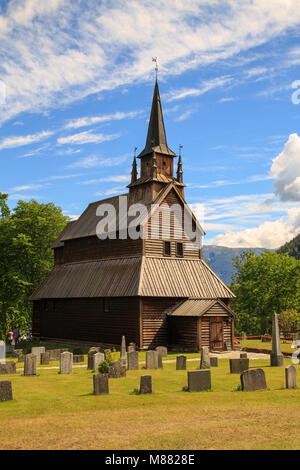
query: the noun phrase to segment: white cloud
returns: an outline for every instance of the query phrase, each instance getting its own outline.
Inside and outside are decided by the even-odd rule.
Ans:
[[[120,156],[121,157],[106,158],[100,157],[96,155],[91,155],[69,165],[68,168],[87,168],[104,167],[108,167],[117,166],[123,163],[128,159],[128,155]]]
[[[82,127],[90,126],[95,124],[117,120],[128,119],[136,117],[143,113],[143,111],[133,111],[131,112],[115,112],[115,113],[98,116],[88,117],[83,117],[71,120],[66,124],[65,128],[74,128],[74,129]]]
[[[204,81],[202,85],[198,88],[187,88],[176,90],[171,90],[165,97],[167,102],[171,102],[171,101],[184,99],[188,97],[194,97],[199,96],[213,89],[224,86],[232,81],[232,77],[224,76],[226,77],[221,77],[215,78],[209,81]]]
[[[100,182],[122,182],[126,183],[129,182],[130,178],[130,175],[115,175],[117,176],[113,176],[107,177],[94,179],[85,181],[78,183],[79,184],[89,185],[90,184],[96,184]]]
[[[274,185],[275,194],[277,194],[282,201],[300,201],[300,137],[295,133],[290,135],[288,140],[285,145],[283,150],[274,160],[270,172],[271,176],[275,178]]]
[[[33,0],[10,0],[6,9],[1,9],[0,22],[0,37],[2,53],[0,51],[1,77],[6,86],[7,96],[5,107],[1,108],[0,123],[22,112],[39,112],[52,107],[58,107],[91,94],[113,89],[121,85],[127,85],[153,76],[151,56],[159,55],[161,64],[160,73],[162,77],[171,74],[179,74],[188,69],[229,58],[262,44],[298,25],[300,21],[300,12],[298,0],[283,1],[279,0],[245,0],[241,3],[234,0],[160,0],[154,3],[143,0],[126,0],[122,2],[65,0],[55,0],[44,2]],[[186,96],[197,95],[206,91],[197,89],[186,90]],[[185,92],[181,90],[182,99]]]
[[[117,134],[107,135],[100,133],[96,134],[91,132],[92,131],[85,131],[80,133],[71,135],[66,137],[61,137],[57,139],[57,143],[61,145],[68,144],[74,144],[78,145],[90,143],[100,143],[118,138],[121,135]]]
[[[3,149],[14,148],[28,145],[33,143],[38,142],[48,137],[54,133],[49,131],[48,131],[44,131],[35,134],[23,136],[14,136],[8,137],[4,139],[0,142],[0,150]]]
[[[29,184],[27,185],[23,185],[17,186],[13,188],[12,187],[12,191],[20,191],[35,190],[42,189],[44,186],[40,184]]]

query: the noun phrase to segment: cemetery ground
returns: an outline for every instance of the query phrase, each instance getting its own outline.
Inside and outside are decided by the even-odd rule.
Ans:
[[[1,376],[0,380],[12,380],[14,400],[0,403],[0,449],[147,449],[151,450],[184,449],[300,449],[300,437],[298,431],[298,423],[300,419],[300,389],[285,389],[285,367],[269,367],[269,360],[250,360],[250,368],[262,367],[265,371],[268,391],[239,392],[240,378],[238,374],[229,374],[229,360],[219,358],[219,366],[211,368],[212,380],[212,391],[183,392],[182,387],[187,384],[187,371],[175,370],[175,363],[164,362],[163,369],[151,370],[140,369],[135,371],[127,371],[127,378],[109,379],[110,395],[93,396],[93,372],[84,367],[74,367],[71,375],[60,375],[57,369],[47,369],[47,365],[37,371],[38,375],[33,377],[23,377],[23,363],[17,363],[17,374]],[[151,374],[153,381],[153,394],[139,395],[133,392],[134,388],[139,387],[140,375]],[[187,370],[195,370],[200,365],[200,354],[186,354],[188,358],[198,357],[199,361],[187,361]],[[285,366],[291,364],[291,359],[285,359]],[[177,354],[170,354],[167,359],[173,359]],[[140,353],[140,361],[144,360],[144,353]],[[57,360],[48,366],[58,366]],[[297,368],[297,375],[300,370],[300,364]]]

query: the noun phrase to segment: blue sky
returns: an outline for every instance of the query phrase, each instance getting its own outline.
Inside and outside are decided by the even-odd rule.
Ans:
[[[187,202],[192,206],[207,233],[205,242],[228,246],[257,246],[276,248],[300,232],[300,107],[297,103],[300,99],[300,4],[295,0],[234,0],[136,1],[55,0],[44,2],[33,0],[1,1],[0,6],[0,142],[1,173],[0,191],[9,193],[9,204],[13,208],[19,199],[27,200],[34,198],[41,202],[53,202],[61,207],[66,215],[77,217],[90,202],[125,192],[129,180],[134,146],[141,152],[145,143],[155,77],[152,56],[159,56],[159,83],[169,147],[176,152],[181,143]]]

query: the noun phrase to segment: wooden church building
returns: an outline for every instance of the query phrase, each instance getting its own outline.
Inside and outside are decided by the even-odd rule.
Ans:
[[[230,308],[230,300],[235,296],[202,259],[201,240],[204,232],[185,201],[181,155],[178,159],[176,178],[173,174],[174,159],[178,156],[168,147],[166,136],[158,84],[156,80],[145,149],[138,156],[140,163],[140,174],[138,175],[137,162],[134,156],[131,178],[127,193],[128,207],[134,204],[142,204],[147,208],[146,216],[138,226],[140,236],[134,239],[124,235],[119,196],[91,203],[76,221],[69,222],[54,244],[54,268],[42,284],[33,294],[33,335],[42,339],[68,340],[98,344],[108,347],[120,344],[121,336],[125,334],[127,342],[135,342],[140,349],[154,348],[159,345],[166,345],[177,350],[196,351],[203,346],[209,346],[212,351],[233,348],[234,340],[234,314]],[[100,219],[96,209],[103,203],[112,205],[116,214],[116,238],[100,239],[97,234],[97,226]],[[169,210],[174,204],[189,216],[199,241],[192,243],[184,231],[184,217],[180,218]],[[170,214],[170,230],[166,234],[164,223],[166,213]],[[155,228],[156,238],[141,236]]]

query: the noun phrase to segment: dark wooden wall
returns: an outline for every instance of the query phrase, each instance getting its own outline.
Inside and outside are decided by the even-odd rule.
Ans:
[[[187,317],[168,317],[170,334],[169,343],[175,349],[186,351],[199,351],[198,336],[198,317]]]
[[[103,298],[87,299],[66,299],[42,300],[34,302],[33,323],[33,335],[45,338],[66,339],[95,342],[113,345],[120,345],[122,335],[126,335],[126,341],[139,344],[139,299],[135,297],[130,298],[110,298],[109,301],[110,308],[109,312],[104,312]]]

